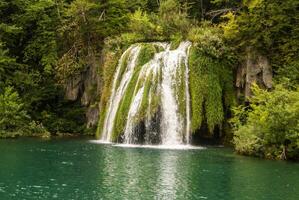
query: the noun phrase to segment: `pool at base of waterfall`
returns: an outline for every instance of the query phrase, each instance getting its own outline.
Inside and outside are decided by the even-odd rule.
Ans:
[[[41,199],[45,200],[52,199],[92,199],[96,200],[101,199],[168,199],[177,199],[240,200],[251,200],[255,199],[262,200],[274,200],[283,199],[294,200],[299,198],[299,163],[263,160],[236,155],[231,149],[220,147],[206,147],[167,149],[153,148],[153,146],[102,144],[91,142],[87,139],[57,139],[45,140],[30,138],[0,140],[0,199]]]

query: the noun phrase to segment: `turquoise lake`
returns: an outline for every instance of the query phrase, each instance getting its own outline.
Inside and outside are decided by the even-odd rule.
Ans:
[[[208,147],[204,149],[184,150],[174,150],[143,148],[129,148],[119,147],[107,144],[98,144],[92,143],[86,139],[63,139],[43,140],[26,138],[28,139],[16,139],[0,140],[0,199],[41,199],[45,200],[52,199],[76,199],[80,200],[87,199],[143,199],[181,199],[236,200],[299,200],[299,164],[289,162],[264,160],[236,155],[231,149],[219,147]]]

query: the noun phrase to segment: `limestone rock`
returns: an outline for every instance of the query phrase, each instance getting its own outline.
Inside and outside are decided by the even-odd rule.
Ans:
[[[80,90],[82,90],[82,78],[80,74],[79,76],[73,77],[67,81],[67,83],[65,85],[65,96],[67,100],[73,101],[77,100],[77,99],[80,94]]]
[[[236,86],[238,89],[238,97],[242,94],[244,94],[246,99],[252,95],[251,87],[255,82],[257,84],[262,88],[268,89],[272,88],[272,78],[273,74],[272,72],[272,68],[267,57],[252,51],[248,51],[246,59],[244,63],[241,67],[239,67],[237,71],[236,82]]]
[[[96,126],[98,121],[99,111],[98,106],[94,107],[89,107],[86,112],[87,124],[87,128],[95,127]]]
[[[99,114],[98,106],[95,106],[100,99],[101,85],[102,87],[100,75],[98,73],[98,68],[101,64],[101,59],[97,57],[92,56],[85,70],[78,74],[68,79],[64,87],[65,89],[65,96],[67,100],[74,101],[80,101],[82,105],[86,107],[86,113],[87,127],[89,128],[95,126],[98,119],[98,112]]]

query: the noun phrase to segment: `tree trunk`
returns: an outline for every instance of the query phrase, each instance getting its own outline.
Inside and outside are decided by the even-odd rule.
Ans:
[[[287,160],[287,148],[286,150],[287,146],[283,145],[283,149],[281,154],[280,157],[281,160]]]

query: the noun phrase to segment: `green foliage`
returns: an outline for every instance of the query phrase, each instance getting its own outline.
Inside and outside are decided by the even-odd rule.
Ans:
[[[189,65],[190,69],[190,86],[192,114],[192,119],[191,126],[193,132],[201,128],[202,124],[206,123],[211,133],[217,125],[221,127],[225,116],[231,106],[235,103],[233,83],[233,71],[234,55],[224,42],[220,30],[216,27],[204,25],[190,30],[188,38],[193,42],[193,46],[190,51]]]
[[[187,39],[189,40],[200,49],[200,51],[211,56],[218,58],[224,58],[229,62],[233,62],[233,53],[231,47],[228,46],[225,42],[223,36],[223,30],[216,26],[208,22],[203,22],[200,26],[191,28],[188,34]]]
[[[284,82],[286,78],[288,80],[292,86],[295,86],[299,84],[299,60],[298,58],[288,63],[286,63],[281,67],[277,70],[277,80],[280,82]]]
[[[129,19],[128,24],[128,31],[122,34],[115,42],[123,43],[128,45],[139,42],[163,41],[168,40],[172,40],[177,42],[185,37],[191,24],[187,17],[187,12],[185,8],[176,0],[166,0],[161,2],[157,13],[152,12],[148,13],[146,10],[138,9],[133,13],[128,15]]]
[[[254,96],[250,100],[250,107],[239,106],[234,108],[234,117],[231,121],[234,128],[234,142],[237,152],[244,154],[270,158],[273,159],[279,159],[285,146],[287,150],[287,159],[299,159],[299,103],[299,92],[298,88],[295,90],[288,90],[285,85],[276,85],[274,91],[265,91],[259,88],[255,84],[253,87]]]
[[[85,69],[90,60],[92,55],[99,44],[94,42],[99,38],[100,33],[98,32],[98,28],[101,24],[101,22],[98,18],[100,10],[100,4],[97,4],[91,0],[74,0],[64,11],[64,18],[59,28],[60,32],[60,39],[63,45],[62,46],[63,53],[56,67],[56,76],[62,83],[72,76],[78,74]]]
[[[6,84],[11,84],[12,82],[12,77],[14,72],[18,67],[16,60],[8,55],[8,50],[3,48],[3,44],[1,42],[0,45],[0,87],[4,87],[5,86],[1,84],[4,84],[6,81]]]
[[[0,96],[0,119],[1,117],[0,125],[1,135],[5,136],[6,132],[10,132],[11,133],[7,133],[8,135],[12,135],[18,132],[22,129],[22,127],[26,125],[30,118],[29,117],[27,113],[24,109],[24,104],[22,104],[18,94],[17,92],[13,91],[13,88],[9,87],[5,88],[4,89],[4,90]]]
[[[139,9],[133,13],[129,15],[129,23],[128,25],[130,30],[135,33],[139,34],[146,40],[154,40],[160,36],[162,35],[162,30],[153,20],[153,16],[149,15],[145,12],[144,12],[140,9]]]
[[[163,0],[165,1],[161,1],[159,9],[158,19],[158,23],[159,23],[163,30],[164,36],[165,34],[168,38],[172,35],[177,33],[181,33],[182,35],[186,35],[187,32],[190,27],[190,22],[187,17],[188,15],[185,7],[184,7],[176,0]]]
[[[48,136],[48,134],[41,124],[38,124],[30,119],[30,117],[27,113],[21,100],[18,93],[11,87],[7,87],[0,91],[0,137],[12,137],[25,135],[30,136]]]
[[[299,30],[297,26],[294,26],[294,23],[299,20],[299,15],[298,10],[299,2],[291,0],[279,1],[281,0],[254,0],[246,1],[244,0],[242,4],[243,9],[236,13],[229,12],[226,16],[229,21],[223,26],[225,37],[233,43],[237,47],[243,49],[249,46],[257,49],[266,55],[268,55],[275,68],[279,68],[293,60],[297,57],[299,40],[298,38]]]

